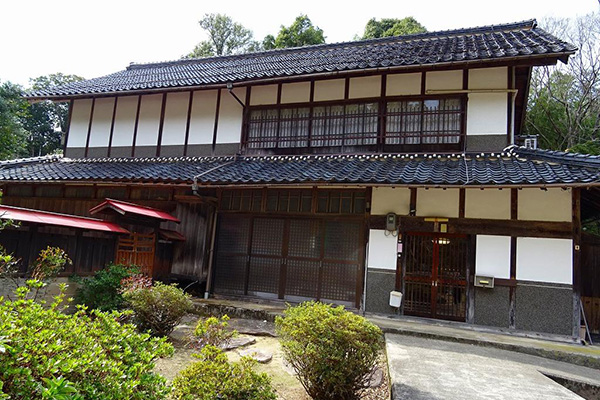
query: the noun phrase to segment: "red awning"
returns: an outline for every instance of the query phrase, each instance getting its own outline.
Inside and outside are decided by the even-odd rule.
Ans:
[[[180,233],[174,230],[160,229],[159,234],[162,239],[173,241],[184,241],[186,240],[184,236]]]
[[[80,229],[129,234],[129,231],[113,223],[100,220],[82,217],[37,210],[28,209],[9,206],[0,205],[0,219],[31,223],[59,226]]]
[[[90,214],[102,213],[108,210],[112,210],[122,215],[131,214],[144,217],[157,219],[165,221],[180,222],[180,220],[166,212],[156,209],[135,204],[112,199],[106,199],[105,201],[89,210]]]

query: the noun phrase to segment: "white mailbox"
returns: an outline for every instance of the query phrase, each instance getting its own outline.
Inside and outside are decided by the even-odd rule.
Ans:
[[[391,291],[390,293],[389,306],[399,308],[401,305],[402,297],[402,293],[398,291]]]

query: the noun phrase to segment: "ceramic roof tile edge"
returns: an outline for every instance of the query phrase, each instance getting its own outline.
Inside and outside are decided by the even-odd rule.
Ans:
[[[600,156],[577,153],[551,150],[537,149],[531,149],[523,147],[516,147],[513,151],[517,153],[518,155],[537,159],[552,162],[557,162],[570,165],[593,168],[600,168]]]
[[[42,162],[51,162],[56,161],[63,158],[63,154],[54,154],[50,155],[38,156],[34,157],[22,158],[0,161],[0,169],[4,167],[10,167],[22,165],[27,164]]]
[[[177,60],[168,62],[131,64],[126,69],[112,74],[46,90],[29,92],[25,96],[31,100],[48,99],[64,99],[100,95],[115,95],[126,92],[169,90],[180,90],[184,88],[222,86],[227,82],[245,83],[266,79],[279,79],[283,77],[316,75],[326,72],[349,72],[359,69],[369,70],[373,69],[390,68],[387,64],[372,66],[368,65],[364,68],[354,67],[350,68],[332,67],[331,70],[315,68],[299,71],[272,73],[255,71],[245,76],[225,79],[224,77],[199,82],[195,81],[172,83],[160,81],[152,83],[142,82],[134,85],[130,84],[121,87],[117,84],[113,84],[107,88],[97,88],[92,82],[101,82],[105,80],[118,80],[121,74],[131,70],[142,69],[156,69],[204,63],[208,65],[212,62],[258,58],[287,53],[305,53],[316,52],[323,49],[340,49],[390,43],[406,43],[419,40],[425,42],[463,35],[476,35],[484,33],[506,32],[537,29],[544,37],[549,37],[562,46],[562,51],[550,49],[542,54],[524,54],[508,55],[500,58],[504,60],[545,56],[553,56],[558,58],[571,55],[576,51],[576,47],[555,37],[537,26],[536,20],[532,19],[514,23],[482,26],[473,28],[465,28],[412,35],[373,39],[359,41],[317,45],[286,49],[273,50],[262,52],[199,59]],[[447,62],[439,61],[402,64],[393,67],[413,67],[421,65],[443,65]],[[471,63],[498,59],[491,55],[487,57],[461,60],[460,63]],[[460,62],[455,60],[448,62],[452,65]],[[90,82],[86,90],[84,82]],[[178,80],[189,80],[188,78]]]
[[[225,60],[255,58],[267,54],[269,55],[291,53],[350,46],[359,46],[363,44],[371,44],[391,42],[408,42],[418,40],[437,38],[444,38],[469,34],[477,34],[490,32],[532,29],[537,27],[537,19],[529,19],[522,21],[502,24],[477,26],[470,28],[461,28],[435,31],[415,34],[392,36],[370,39],[365,39],[354,41],[347,41],[278,49],[267,50],[258,52],[199,58],[195,58],[156,62],[136,63],[134,62],[127,66],[126,70],[134,69],[157,68],[179,65],[193,64],[201,61],[205,62]]]

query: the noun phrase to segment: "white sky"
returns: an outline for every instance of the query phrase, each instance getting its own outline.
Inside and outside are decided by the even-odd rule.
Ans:
[[[281,25],[290,25],[298,14],[307,14],[314,24],[323,29],[328,43],[352,40],[355,34],[360,34],[369,18],[401,18],[412,15],[430,31],[512,22],[533,18],[541,19],[546,16],[572,17],[598,10],[599,0],[499,0],[495,1],[475,0],[401,0],[349,1],[305,0],[294,1],[226,0],[219,1],[191,0],[105,0],[95,1],[73,0],[1,0],[0,5],[0,82],[9,81],[27,86],[30,78],[58,72],[92,78],[123,70],[130,62],[142,62],[174,60],[189,52],[204,36],[197,22],[205,13],[223,13],[252,30],[257,40],[270,33],[276,35]]]

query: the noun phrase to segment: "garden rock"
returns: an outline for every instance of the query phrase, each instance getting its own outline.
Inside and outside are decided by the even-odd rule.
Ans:
[[[262,350],[252,349],[245,349],[243,350],[238,351],[238,352],[241,357],[249,357],[258,362],[259,363],[264,364],[269,363],[272,359],[272,354]]]
[[[367,383],[368,387],[375,388],[380,386],[383,384],[384,376],[383,371],[378,367],[371,376]]]
[[[276,337],[275,328],[273,323],[266,320],[261,320],[239,319],[236,318],[229,321],[229,326],[237,331],[241,334],[246,334],[256,336],[265,336]]]
[[[256,343],[256,339],[251,337],[241,336],[243,337],[237,337],[230,340],[225,344],[221,347],[226,351],[231,350],[241,347],[247,346]]]

